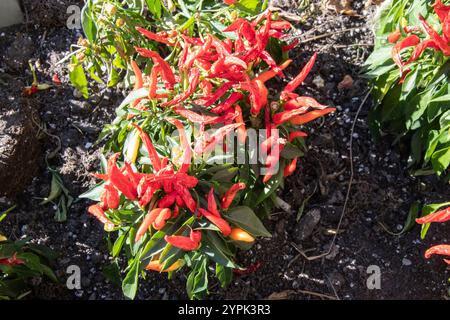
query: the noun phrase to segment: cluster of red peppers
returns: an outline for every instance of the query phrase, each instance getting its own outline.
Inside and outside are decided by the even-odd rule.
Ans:
[[[162,230],[167,222],[181,214],[190,214],[199,219],[203,217],[215,226],[223,237],[251,243],[255,238],[248,232],[227,221],[223,214],[232,207],[236,194],[249,187],[243,182],[238,180],[225,192],[221,194],[212,186],[206,195],[195,198],[191,192],[199,185],[199,179],[192,174],[192,159],[196,156],[207,154],[216,148],[235,129],[239,142],[246,143],[248,126],[257,129],[266,129],[267,137],[260,143],[260,147],[265,149],[267,156],[263,165],[267,170],[262,180],[266,184],[275,174],[284,145],[307,135],[297,127],[333,111],[310,97],[301,96],[295,92],[309,74],[317,58],[316,53],[295,78],[287,83],[276,102],[269,102],[269,91],[265,83],[276,76],[284,78],[283,70],[292,62],[287,60],[279,65],[267,50],[269,39],[274,38],[284,43],[281,50],[288,51],[295,46],[297,42],[287,43],[291,23],[280,19],[275,19],[269,10],[252,21],[238,18],[222,32],[231,36],[220,39],[211,33],[203,37],[190,37],[185,32],[173,31],[152,32],[143,28],[136,29],[144,36],[178,51],[179,55],[176,66],[169,64],[158,52],[143,48],[135,48],[139,55],[152,60],[153,65],[148,75],[142,73],[135,62],[130,61],[136,77],[134,90],[148,88],[148,96],[137,99],[130,104],[131,108],[143,111],[150,110],[154,105],[159,110],[171,113],[163,119],[178,131],[183,154],[180,161],[160,156],[151,139],[142,126],[133,123],[131,128],[137,131],[150,159],[152,173],[142,173],[126,156],[122,165],[117,164],[121,153],[115,154],[109,158],[106,173],[95,175],[104,182],[100,202],[89,207],[89,212],[105,225],[105,230],[113,230],[117,227],[108,217],[108,211],[118,209],[124,201],[137,203],[145,213],[133,240],[138,243],[151,230]],[[201,246],[203,230],[190,229],[188,234],[166,234],[164,238],[168,244],[186,251],[196,250]],[[200,127],[200,133],[193,145],[186,133],[186,125],[196,125]],[[296,158],[289,161],[284,170],[284,177],[294,173],[297,163]],[[146,268],[150,270],[162,271],[157,256]],[[272,135],[273,129],[281,128],[282,135]],[[163,271],[172,271],[183,264],[179,263]],[[136,114],[128,114],[127,119],[133,120]]]
[[[431,48],[440,51],[446,56],[450,56],[450,5],[444,5],[441,0],[436,0],[433,6],[435,14],[438,16],[441,24],[442,34],[441,36],[421,15],[419,18],[422,24],[423,30],[419,27],[415,26],[406,26],[401,29],[403,30],[397,30],[388,36],[388,41],[391,43],[396,43],[392,50],[392,57],[395,63],[400,69],[400,73],[401,79],[404,79],[409,70],[404,68],[410,63],[418,59],[427,48]],[[401,56],[402,50],[409,47],[414,47],[414,50],[408,60],[404,61]],[[419,37],[424,31],[428,38],[423,40]],[[404,39],[400,40],[405,35]]]

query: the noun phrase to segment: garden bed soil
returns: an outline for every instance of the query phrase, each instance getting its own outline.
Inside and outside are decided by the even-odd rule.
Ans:
[[[315,39],[301,44],[293,54],[295,64],[286,72],[294,76],[314,52],[320,53],[316,65],[301,90],[306,94],[316,97],[320,102],[337,108],[337,112],[309,125],[308,152],[300,161],[297,172],[287,181],[279,196],[292,206],[292,213],[275,210],[265,222],[273,237],[269,239],[260,239],[251,250],[238,254],[238,261],[242,266],[261,265],[254,273],[237,277],[226,290],[212,284],[209,299],[261,299],[265,298],[320,299],[440,299],[448,297],[448,278],[450,274],[441,259],[425,260],[422,253],[428,246],[450,240],[445,226],[433,225],[426,240],[420,240],[420,226],[398,237],[385,231],[398,232],[405,222],[410,205],[416,200],[432,203],[450,199],[450,189],[433,177],[411,177],[407,170],[407,145],[393,145],[390,136],[377,143],[372,140],[367,123],[367,114],[371,107],[370,99],[359,109],[368,89],[360,75],[362,63],[371,52],[372,35],[369,22],[376,7],[359,1],[353,1],[354,16],[342,15],[316,1],[306,21],[298,25],[303,40]],[[37,170],[27,175],[32,178],[23,192],[12,198],[0,197],[0,209],[4,210],[14,204],[18,205],[2,223],[1,230],[12,239],[28,236],[58,252],[60,256],[52,266],[61,280],[57,285],[44,280],[30,296],[45,299],[123,299],[121,288],[105,279],[102,269],[110,263],[102,225],[86,214],[87,201],[79,199],[71,206],[67,222],[59,223],[54,220],[55,206],[38,204],[49,194],[51,175],[44,160],[45,155],[57,150],[57,156],[49,160],[49,165],[58,170],[71,195],[75,197],[96,183],[91,175],[98,167],[98,147],[94,145],[101,128],[114,117],[114,110],[126,92],[122,89],[98,88],[86,102],[69,84],[67,72],[62,64],[57,65],[80,35],[79,31],[66,29],[60,22],[54,26],[39,22],[39,15],[27,24],[0,30],[0,78],[14,80],[1,81],[0,122],[5,120],[5,107],[11,106],[9,99],[18,99],[23,118],[28,114],[24,106],[31,106],[40,121],[27,135],[31,139],[27,144]],[[179,273],[170,282],[165,275],[149,273],[147,279],[141,282],[137,299],[185,299],[185,276]],[[26,63],[31,58],[38,60],[37,68],[40,81],[49,83],[56,72],[64,84],[27,98],[18,98],[18,87],[31,84],[32,78]],[[79,265],[82,274],[80,290],[68,290],[65,285],[67,277],[66,270],[71,265]],[[379,267],[382,288],[370,290],[367,285],[371,265]],[[17,176],[1,177],[1,185],[7,185],[31,169],[22,160],[15,162]],[[353,146],[354,175],[346,209],[338,228],[351,175],[349,153],[350,139]],[[59,18],[65,15],[67,6],[54,7]],[[341,82],[345,76],[353,78],[353,83],[344,88]],[[298,14],[296,2],[290,1],[290,15]],[[301,217],[297,223],[299,209],[309,195]],[[328,255],[312,260],[306,259],[300,252],[309,256]],[[274,81],[271,88],[279,88],[283,82]],[[336,232],[336,241],[330,246]],[[42,152],[37,151],[42,144]]]

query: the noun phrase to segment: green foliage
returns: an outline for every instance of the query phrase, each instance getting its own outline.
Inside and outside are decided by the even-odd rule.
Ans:
[[[16,241],[9,240],[4,236],[0,234],[0,300],[22,299],[31,292],[29,280],[35,278],[47,277],[52,281],[57,282],[57,278],[51,269],[47,265],[48,262],[53,260],[57,257],[54,252],[45,246],[36,244],[30,242],[30,238],[21,239]],[[12,208],[0,215],[0,222],[6,215]]]
[[[375,106],[369,116],[371,129],[377,139],[384,133],[395,135],[397,141],[410,142],[410,155],[408,163],[416,175],[427,174],[434,172],[439,175],[445,173],[450,163],[450,88],[449,81],[450,61],[443,53],[430,49],[425,50],[419,59],[407,65],[408,72],[402,83],[400,76],[399,68],[395,65],[391,54],[394,45],[387,42],[388,35],[396,30],[402,30],[406,26],[420,26],[418,16],[422,15],[435,27],[439,27],[439,22],[432,8],[432,1],[418,0],[390,1],[381,12],[377,22],[375,50],[365,63],[365,74],[370,80],[373,87],[372,93],[375,101]],[[402,52],[402,57],[405,61],[411,56],[412,48],[408,48]],[[423,40],[426,36],[420,31],[417,35]]]

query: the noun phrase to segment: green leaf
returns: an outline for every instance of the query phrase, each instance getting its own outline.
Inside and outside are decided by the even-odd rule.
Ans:
[[[146,97],[149,93],[148,88],[140,88],[142,89],[134,90],[122,101],[122,102],[117,109],[122,109],[122,108],[138,99]]]
[[[79,198],[84,198],[89,199],[93,201],[100,201],[100,196],[103,190],[104,190],[104,186],[105,182],[101,182],[89,190],[79,196]]]
[[[161,18],[162,9],[161,0],[146,0],[147,5],[149,10],[153,16],[157,17],[158,19]]]
[[[212,232],[206,232],[207,236],[203,239],[202,244],[200,251],[204,253],[208,257],[215,262],[229,268],[238,268],[238,266],[224,253],[223,248],[227,245],[218,237],[212,238]],[[224,243],[220,243],[221,240]]]
[[[254,15],[258,14],[261,10],[262,9],[261,2],[260,0],[240,0],[233,5],[239,10]]]
[[[112,251],[112,255],[113,257],[117,257],[119,254],[122,248],[127,236],[127,233],[125,232],[119,236],[116,240],[113,246]]]
[[[303,156],[304,154],[298,147],[290,143],[287,143],[281,152],[281,156],[286,159],[291,160],[295,158]]]
[[[435,152],[431,158],[431,161],[433,169],[435,170],[438,175],[442,174],[448,167],[450,163],[450,147],[446,147]]]
[[[207,265],[208,260],[205,256],[201,260],[196,262],[189,275],[186,284],[186,289],[189,299],[197,299],[202,298],[207,291],[208,284],[208,280]]]
[[[96,41],[97,37],[97,27],[95,21],[95,20],[92,15],[92,7],[93,3],[92,0],[88,0],[81,12],[81,21],[84,33],[86,37],[89,41],[90,43],[94,43]]]
[[[231,283],[233,276],[232,268],[229,268],[217,263],[216,264],[216,268],[215,273],[216,271],[216,276],[218,279],[220,283],[222,288],[225,288]]]
[[[72,64],[74,65],[73,69],[69,73],[69,77],[72,84],[79,91],[86,100],[89,96],[88,89],[88,81],[85,74],[83,67],[78,62],[75,56],[73,56],[72,59]]]
[[[253,211],[250,207],[240,206],[241,207],[236,207],[229,210],[224,216],[227,220],[246,231],[255,236],[271,237],[270,233],[264,226],[260,220]]]
[[[133,262],[131,267],[122,283],[122,290],[124,295],[129,299],[134,299],[136,295],[138,286],[138,281],[140,269],[140,260],[136,258],[135,258]]]
[[[278,173],[274,176],[264,185],[264,189],[260,193],[256,201],[256,205],[258,205],[261,203],[275,192],[276,192],[283,181],[283,172],[284,168],[280,165],[280,167]]]
[[[106,279],[107,279],[112,283],[120,287],[121,283],[122,283],[122,279],[119,266],[117,260],[114,260],[111,264],[104,267],[102,271],[102,272]]]

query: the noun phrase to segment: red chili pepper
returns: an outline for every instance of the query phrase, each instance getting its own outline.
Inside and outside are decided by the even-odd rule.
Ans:
[[[175,203],[174,209],[172,215],[172,219],[173,219],[177,218],[179,214],[179,210],[180,210],[178,205],[176,204]]]
[[[242,93],[236,92],[234,92],[230,94],[230,96],[221,103],[212,109],[211,108],[211,112],[216,113],[221,113],[226,111],[232,107],[236,102],[240,100],[244,97]]]
[[[450,56],[450,46],[448,45],[448,41],[447,41],[436,32],[420,14],[419,18],[422,23],[422,25],[426,31],[427,33],[440,49],[444,54],[446,56]]]
[[[278,152],[273,151],[267,156],[266,161],[267,171],[263,178],[263,183],[267,183],[273,176],[278,165],[280,158],[280,153],[285,145],[281,144],[279,149]]]
[[[419,218],[415,221],[419,224],[424,224],[428,223],[437,222],[441,223],[450,220],[450,207],[447,208]]]
[[[200,82],[200,87],[202,90],[204,96],[209,95],[212,93],[213,88],[212,84],[208,80],[204,79],[201,81]]]
[[[265,72],[261,74],[252,80],[259,80],[263,82],[263,83],[271,79],[277,75],[277,71],[276,73],[275,70],[271,69],[271,70]],[[290,59],[288,59],[279,66],[280,69],[283,70],[289,66],[289,64],[293,61]]]
[[[314,54],[296,77],[287,84],[284,89],[283,92],[292,92],[300,85],[301,85],[308,75],[314,65],[317,58],[317,53],[314,53]]]
[[[150,184],[145,187],[142,195],[139,200],[139,204],[143,209],[149,203],[153,197],[154,193],[159,189],[159,186],[157,186]]]
[[[0,265],[13,266],[20,265],[25,263],[25,261],[17,257],[17,253],[14,253],[12,257],[8,258],[4,258],[0,259]]]
[[[139,89],[143,87],[143,80],[142,73],[139,67],[135,61],[133,60],[131,60],[131,65],[136,78],[135,80],[134,89],[135,90]]]
[[[155,99],[157,96],[157,89],[159,69],[159,65],[155,64],[152,68],[150,73],[149,86],[149,99]]]
[[[393,48],[391,53],[394,63],[400,68],[400,72],[401,76],[402,76],[404,72],[403,67],[404,69],[404,64],[401,58],[400,54],[402,50],[408,47],[415,46],[420,43],[420,40],[418,36],[414,35],[410,35],[403,40],[397,43]]]
[[[313,98],[305,96],[301,96],[290,100],[285,103],[284,108],[286,110],[291,110],[303,107],[308,107],[316,109],[323,109],[327,107],[326,105],[323,105],[318,102]]]
[[[389,43],[391,43],[393,44],[397,42],[400,38],[402,34],[400,30],[397,30],[395,31],[389,35],[387,39]]]
[[[189,80],[189,84],[187,90],[173,98],[173,99],[161,104],[162,107],[172,106],[177,104],[187,99],[193,94],[199,83],[199,79],[200,75],[199,70],[200,69],[194,68],[190,70]]]
[[[247,136],[247,132],[246,130],[245,123],[242,110],[240,106],[236,105],[234,108],[237,115],[237,116],[235,120],[236,123],[243,124],[236,129],[238,138],[238,141],[243,145],[245,144]]]
[[[167,121],[175,126],[179,132],[181,145],[184,151],[183,158],[183,162],[180,169],[179,168],[179,173],[186,173],[191,163],[191,157],[192,159],[191,151],[191,147],[187,137],[186,131],[184,125],[178,119],[170,118],[166,118]]]
[[[263,82],[259,80],[253,80],[255,81],[242,82],[236,85],[236,87],[249,92],[250,93],[249,97],[251,106],[250,112],[255,116],[259,114],[260,110],[267,104],[268,90],[265,86]]]
[[[164,208],[158,215],[152,224],[153,228],[156,230],[161,230],[166,225],[166,221],[171,218],[171,216],[172,214],[170,209],[168,208]]]
[[[105,184],[104,189],[100,197],[100,200],[103,205],[102,207],[104,210],[109,209],[117,209],[120,203],[120,197],[118,191],[110,184]]]
[[[131,167],[130,163],[129,163],[125,161],[124,164],[123,172],[125,175],[130,181],[134,187],[136,190],[139,183],[141,178],[141,174],[133,171],[132,167]]]
[[[198,99],[194,101],[195,104],[205,106],[209,106],[216,102],[219,99],[233,86],[233,82],[227,82],[223,84],[211,95],[211,96]]]
[[[109,174],[109,180],[113,186],[119,190],[124,196],[130,200],[135,200],[137,197],[137,185],[135,185],[123,174],[114,161],[114,163],[115,164],[111,166]],[[118,154],[112,156],[114,160],[118,158]]]
[[[183,186],[179,184],[175,184],[174,187],[177,192],[183,201],[186,207],[193,213],[195,213],[197,208],[197,203],[193,198],[187,187]]]
[[[232,5],[237,1],[235,0],[223,0],[224,3],[228,5]]]
[[[425,258],[428,259],[433,255],[437,254],[439,255],[443,255],[450,256],[450,245],[437,245],[428,249],[425,253]],[[444,259],[444,261],[448,264],[450,264],[450,259]]]
[[[218,211],[217,206],[216,200],[214,196],[214,190],[212,186],[209,192],[207,197],[208,207],[208,211],[214,215],[220,217],[220,212]]]
[[[175,41],[171,40],[168,39],[168,34],[166,33],[154,33],[150,31],[140,27],[136,27],[136,30],[143,35],[149,39],[155,41],[166,44],[170,46],[174,46],[175,45]]]
[[[282,52],[286,52],[291,50],[296,47],[299,43],[299,41],[300,40],[296,39],[291,42],[291,43],[287,45],[284,45],[280,48],[282,48]]]
[[[223,141],[224,137],[231,131],[243,125],[240,123],[236,123],[232,124],[226,125],[220,128],[212,135],[210,137],[203,140],[199,139],[194,148],[194,150],[197,154],[201,154],[206,153],[212,151],[217,144],[221,141]]]
[[[299,131],[294,131],[289,134],[289,139],[287,139],[291,142],[295,139],[299,137],[307,137],[307,134],[305,132]]]
[[[221,232],[225,237],[229,236],[231,232],[231,228],[227,221],[226,221],[221,217],[213,214],[207,210],[203,209],[204,208],[200,208],[198,209],[202,216],[203,216],[212,223],[216,226],[218,227]]]
[[[439,48],[435,42],[433,41],[435,40],[427,39],[418,44],[414,49],[409,59],[405,64],[406,65],[418,59],[421,55],[425,49],[429,48],[433,48],[437,50],[439,50]]]
[[[288,30],[292,28],[292,26],[288,21],[284,20],[277,20],[271,22],[270,27],[271,29],[280,30]]]
[[[335,111],[337,109],[333,108],[326,108],[328,109],[318,110],[314,110],[302,115],[296,116],[295,116],[290,120],[291,124],[295,124],[297,125],[304,124],[308,122],[312,121],[322,116]]]
[[[437,14],[441,23],[445,23],[444,22],[448,16],[450,11],[450,5],[444,5],[441,0],[436,0],[436,1],[433,6],[434,8],[435,13]]]
[[[294,117],[302,114],[306,113],[309,108],[308,106],[304,107],[281,112],[274,115],[273,118],[273,123],[278,126],[288,121]]]
[[[238,191],[242,190],[246,188],[246,184],[242,182],[238,182],[240,183],[233,184],[230,188],[225,194],[222,199],[221,206],[225,210],[229,208],[229,207],[233,201]]]
[[[225,32],[231,32],[238,31],[243,24],[248,23],[248,21],[242,18],[237,18],[235,21],[222,31]]]
[[[292,175],[295,171],[297,166],[297,162],[298,158],[293,158],[292,161],[285,166],[283,176],[286,177]]]
[[[181,249],[187,251],[197,250],[199,248],[201,239],[201,231],[195,231],[191,230],[190,237],[182,236],[169,236],[167,234],[164,238],[166,242],[167,242],[173,246]]]
[[[175,77],[172,70],[170,66],[159,54],[159,53],[146,49],[142,48],[135,48],[135,49],[140,55],[145,57],[152,58],[155,64],[158,63],[161,69],[161,75],[165,84],[165,86],[168,90],[172,90],[176,82]]]
[[[110,231],[113,227],[114,229],[114,223],[109,220],[106,216],[103,210],[98,204],[94,204],[94,205],[89,206],[88,211],[90,214],[97,218],[97,220],[98,220],[105,225],[105,229],[109,229]]]
[[[155,171],[157,171],[161,170],[161,161],[148,135],[144,132],[142,128],[137,125],[133,123],[132,126],[136,128],[137,129],[142,140],[148,151],[150,160]]]
[[[170,207],[173,203],[175,203],[176,196],[176,192],[172,192],[168,194],[167,194],[162,198],[158,201],[158,207],[162,208],[166,208]]]
[[[151,225],[156,219],[159,215],[163,209],[164,208],[157,208],[150,210],[145,216],[143,220],[143,221],[138,229],[135,236],[135,242],[138,242],[144,235],[148,230]]]
[[[277,65],[275,61],[267,51],[263,50],[260,55],[264,62],[266,62],[273,71],[278,75],[283,78],[284,78],[284,75],[281,68]]]
[[[226,56],[232,53],[230,52],[229,52],[227,48],[220,40],[213,36],[212,35],[211,46],[215,48],[217,52],[220,56]]]

